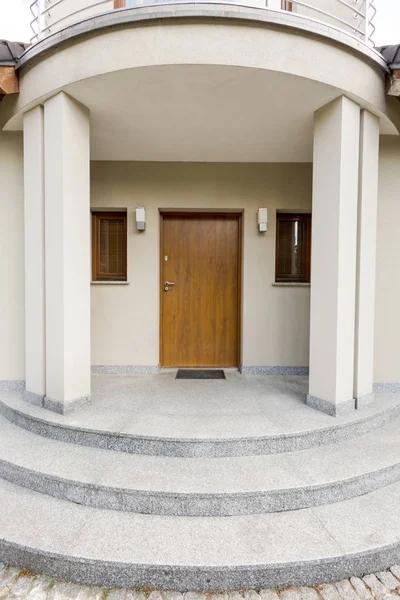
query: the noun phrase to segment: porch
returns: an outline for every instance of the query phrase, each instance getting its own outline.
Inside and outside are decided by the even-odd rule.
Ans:
[[[245,373],[268,372],[275,363],[285,372],[305,372],[310,367],[308,394],[303,387],[303,401],[331,415],[340,415],[373,401],[374,305],[379,118],[342,95],[315,113],[313,183],[308,165],[260,165],[242,168],[206,165],[185,165],[189,188],[181,187],[179,201],[174,191],[177,179],[176,165],[153,166],[168,182],[152,193],[149,166],[137,162],[135,184],[147,198],[150,222],[145,232],[137,232],[127,195],[131,193],[124,179],[132,167],[96,164],[89,176],[90,126],[88,110],[63,92],[24,115],[25,158],[26,400],[62,414],[87,403],[91,394],[90,365],[103,365],[105,374],[125,365],[135,371],[156,372],[160,366],[237,366]],[[272,286],[275,238],[259,231],[255,222],[261,187],[268,182],[277,188],[268,206],[301,209],[313,205],[311,306],[308,302],[308,290],[286,290],[292,299],[303,294],[293,311],[274,319],[281,301]],[[102,281],[108,278],[100,273],[99,287],[90,289],[89,265],[90,255],[89,198],[92,210],[117,210],[114,206],[128,205],[125,229],[137,237],[128,251],[132,281],[122,271],[123,281]],[[158,221],[160,212],[182,209],[187,212],[243,213],[243,235],[241,222],[232,218],[224,239],[221,227],[206,224],[202,231],[195,222],[184,236],[180,223],[173,225],[174,260],[162,246]],[[205,362],[205,349],[218,345],[222,350],[212,364]],[[223,173],[227,196],[214,182]],[[112,288],[109,284],[132,284],[131,290]],[[167,301],[172,303],[163,322],[162,307]],[[195,356],[186,353],[189,338],[195,350]],[[244,181],[250,181],[255,190],[251,198]],[[198,203],[187,197],[188,189],[200,198]],[[289,172],[294,175],[290,185],[282,184]],[[173,291],[169,291],[166,281],[178,282]],[[169,360],[165,360],[166,341],[170,341]],[[302,272],[295,285],[309,280]],[[97,247],[92,234],[92,260]],[[189,238],[191,245],[182,246],[182,239]],[[227,405],[227,397],[221,397],[222,407]],[[222,333],[215,342],[216,327]],[[239,418],[234,409],[230,419]],[[216,428],[221,432],[228,422]],[[238,183],[241,172],[247,175]],[[227,304],[236,295],[236,303]]]

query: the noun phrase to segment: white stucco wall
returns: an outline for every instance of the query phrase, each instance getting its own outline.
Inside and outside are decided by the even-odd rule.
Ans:
[[[23,153],[22,134],[4,133],[0,131],[0,246],[1,268],[0,307],[0,381],[9,380],[25,380],[24,337],[24,244],[23,233],[24,229],[23,206]]]
[[[309,288],[283,288],[273,287],[275,271],[275,215],[277,209],[309,209],[311,205],[311,164],[209,164],[94,162],[92,166],[91,187],[91,207],[124,208],[128,209],[128,272],[129,286],[92,285],[92,365],[157,365],[159,361],[159,208],[196,209],[244,209],[243,280],[243,364],[249,366],[308,366],[309,324]],[[256,212],[259,207],[269,207],[269,231],[264,235],[257,233]],[[136,206],[145,206],[147,213],[147,231],[140,234],[135,231],[134,210]]]
[[[400,215],[400,138],[381,136],[379,184],[378,215],[376,301],[375,340],[375,368],[374,379],[378,382],[400,382],[400,350],[399,346],[400,330],[400,253],[399,249]]]

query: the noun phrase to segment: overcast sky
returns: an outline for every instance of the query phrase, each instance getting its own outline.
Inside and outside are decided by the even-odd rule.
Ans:
[[[17,41],[29,41],[31,35],[29,25],[31,18],[29,6],[33,0],[0,0],[0,39],[5,39]],[[375,44],[380,45],[400,43],[400,0],[375,0],[377,11],[375,23],[376,27]]]

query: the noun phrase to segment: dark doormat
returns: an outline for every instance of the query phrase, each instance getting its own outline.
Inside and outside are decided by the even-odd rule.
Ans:
[[[226,379],[224,371],[221,369],[178,369],[176,379],[196,379],[205,380]]]

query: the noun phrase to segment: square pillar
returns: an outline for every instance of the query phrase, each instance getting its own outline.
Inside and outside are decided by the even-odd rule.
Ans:
[[[90,161],[89,114],[86,108],[62,92],[45,102],[44,108],[45,164],[45,214],[46,292],[46,396],[44,400],[44,407],[62,414],[88,401],[90,397],[90,188]]]
[[[310,369],[309,392],[306,403],[331,415],[339,415],[354,409],[353,388],[354,370],[357,231],[359,156],[360,107],[352,101],[343,96],[316,112],[315,118],[314,143],[312,252],[311,269],[310,346]]]
[[[359,177],[357,267],[355,346],[354,389],[354,397],[356,401],[356,407],[359,408],[364,404],[374,400],[373,384],[374,340],[375,296],[376,251],[379,146],[379,119],[368,111],[364,109],[361,113],[360,132],[360,162]]]
[[[46,393],[45,303],[45,207],[44,184],[44,122],[43,107],[39,106],[24,115],[24,214],[25,236],[25,360],[26,384],[25,399],[32,404],[43,406],[43,400]]]

